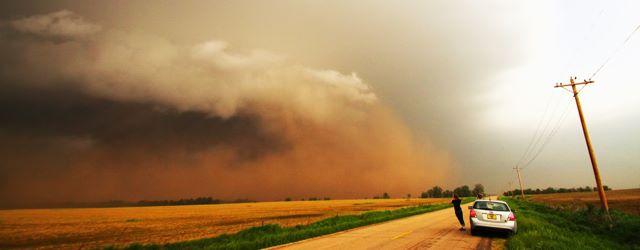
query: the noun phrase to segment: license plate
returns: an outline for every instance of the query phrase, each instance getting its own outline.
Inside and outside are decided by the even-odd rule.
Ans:
[[[487,219],[493,220],[497,220],[496,214],[487,214]]]

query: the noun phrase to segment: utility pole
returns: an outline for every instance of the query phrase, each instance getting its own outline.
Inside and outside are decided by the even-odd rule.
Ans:
[[[516,170],[519,183],[520,187],[521,198],[523,199],[525,198],[524,194],[523,183],[521,178],[520,169],[517,165],[514,169]]]
[[[512,185],[512,181],[509,181],[508,185],[509,187],[509,195],[513,196],[511,197],[514,198],[515,196],[515,195],[513,191]]]
[[[581,106],[580,100],[578,96],[579,92],[576,88],[577,85],[585,85],[590,84],[595,82],[590,80],[585,80],[577,83],[573,81],[577,78],[576,77],[572,77],[569,84],[557,83],[555,87],[556,88],[560,87],[566,90],[568,90],[564,87],[571,86],[571,91],[575,100],[578,111],[581,124],[587,147],[597,186],[602,208],[605,210],[607,219],[610,221],[608,202],[605,194],[597,164],[596,157],[593,149],[583,113]]]

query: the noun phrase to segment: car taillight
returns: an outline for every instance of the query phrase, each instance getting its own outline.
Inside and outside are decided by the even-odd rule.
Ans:
[[[516,219],[515,215],[512,213],[510,213],[508,217],[508,220],[511,221],[515,221]]]
[[[476,213],[475,210],[471,209],[470,212],[470,217],[476,218],[474,217],[476,217]]]

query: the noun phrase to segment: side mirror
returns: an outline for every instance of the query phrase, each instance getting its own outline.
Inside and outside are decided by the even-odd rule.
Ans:
[[[473,209],[473,206],[468,206],[468,209]]]

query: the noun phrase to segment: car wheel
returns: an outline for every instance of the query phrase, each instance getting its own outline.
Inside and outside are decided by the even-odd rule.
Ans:
[[[471,228],[470,232],[472,236],[476,236],[477,234],[477,230],[473,228]]]

